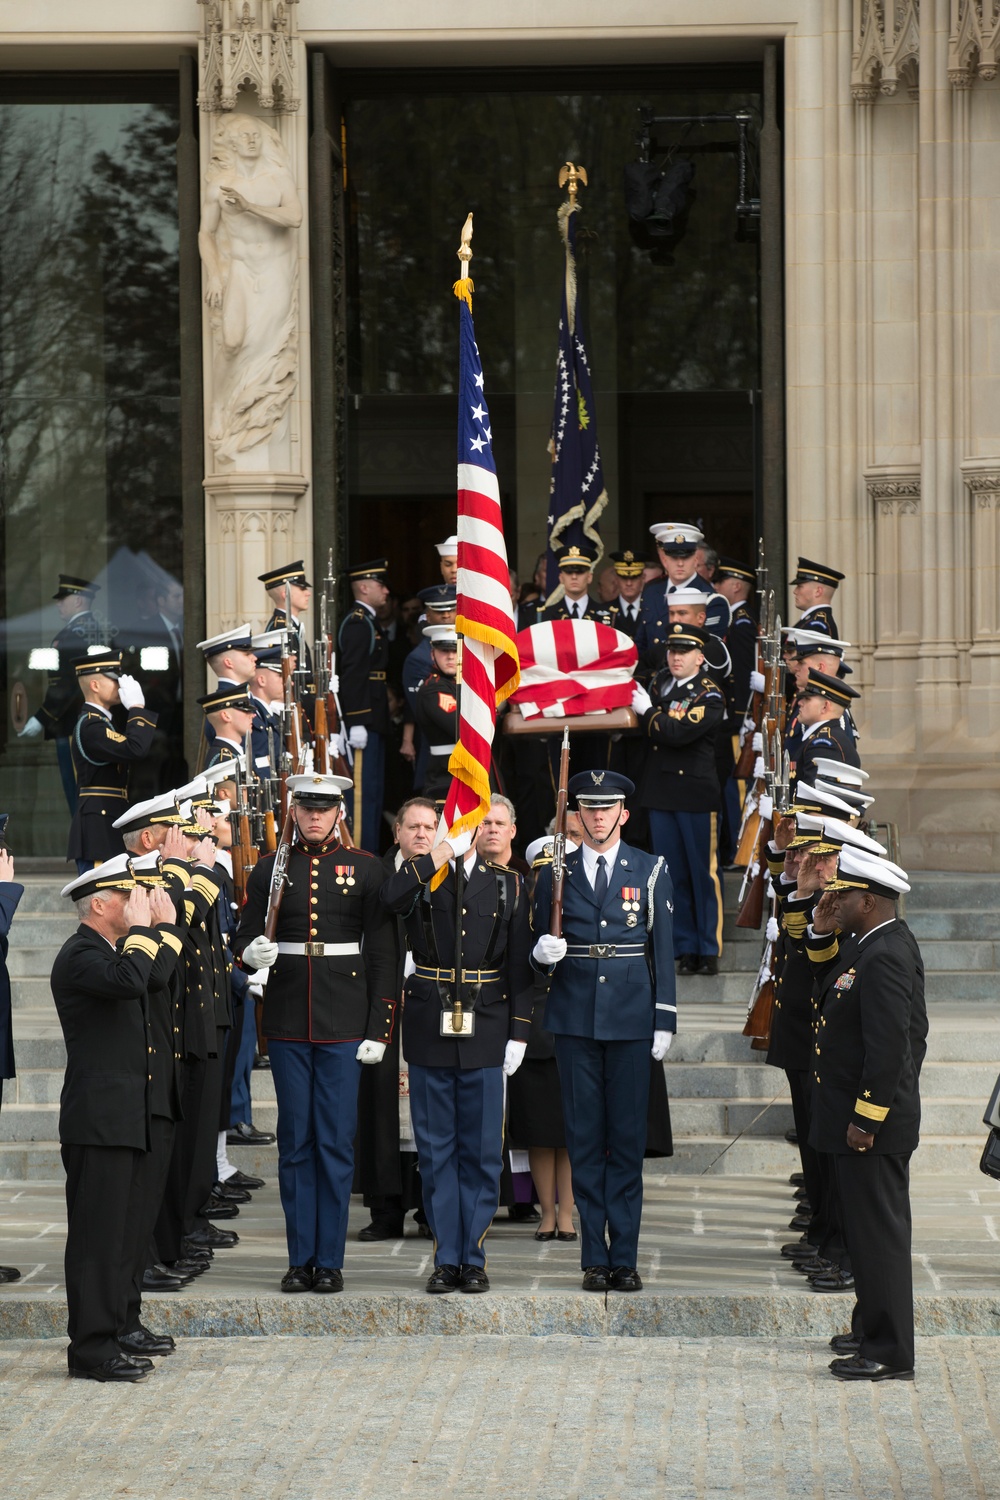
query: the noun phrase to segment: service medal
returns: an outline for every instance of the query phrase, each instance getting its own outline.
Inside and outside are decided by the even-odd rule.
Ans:
[[[353,867],[340,865],[335,865],[336,880],[336,884],[342,886],[346,884],[354,884],[353,880],[348,880],[347,877],[351,876]]]
[[[854,968],[851,969],[839,976],[834,985],[835,989],[842,992],[848,990],[852,987],[856,977],[856,972]]]
[[[637,913],[640,909],[641,888],[622,887],[623,907],[623,911]]]

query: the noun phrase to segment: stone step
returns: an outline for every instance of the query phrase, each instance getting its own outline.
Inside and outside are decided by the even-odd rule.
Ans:
[[[62,1181],[65,1175],[58,1143],[54,1140],[36,1141],[0,1142],[0,1181]],[[277,1181],[277,1147],[251,1147],[241,1146],[228,1148],[230,1159],[234,1165],[248,1174],[258,1176],[274,1186]]]
[[[797,1150],[782,1138],[745,1136],[737,1140],[721,1136],[682,1136],[675,1138],[673,1157],[647,1162],[646,1174],[655,1176],[732,1174],[760,1177],[781,1174],[785,1176],[801,1169]],[[985,1130],[981,1127],[979,1133],[964,1137],[940,1137],[928,1134],[922,1136],[918,1150],[911,1159],[911,1172],[965,1177],[977,1167],[985,1139]]]
[[[913,872],[910,891],[905,898],[904,908],[907,918],[918,911],[945,910],[996,912],[1000,904],[1000,887],[995,877],[973,874],[954,874],[946,872]]]

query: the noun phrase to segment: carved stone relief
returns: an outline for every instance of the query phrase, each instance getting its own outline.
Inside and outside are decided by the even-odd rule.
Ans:
[[[893,96],[901,82],[907,87],[912,97],[916,97],[919,66],[919,0],[854,0],[854,49],[852,55],[851,85],[852,97],[860,103],[872,103],[880,96]]]
[[[987,82],[996,76],[1000,62],[1000,0],[951,0],[951,29],[949,38],[948,71],[949,80],[957,88],[970,88],[977,77]]]
[[[1000,641],[1000,466],[994,461],[970,460],[962,464],[962,476],[970,497],[971,506],[972,552],[971,584],[972,588],[972,625],[974,642],[983,643]]]
[[[295,64],[296,14],[297,0],[197,0],[205,8],[203,56],[198,104],[203,111],[230,111],[236,108],[239,91],[248,87],[256,93],[262,107],[280,114],[294,112],[299,106]]]

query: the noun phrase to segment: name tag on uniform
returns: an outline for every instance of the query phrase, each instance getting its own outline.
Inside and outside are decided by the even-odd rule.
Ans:
[[[856,972],[853,967],[843,974],[835,981],[834,988],[839,991],[847,991],[852,987],[856,977]]]
[[[450,1038],[472,1037],[475,1032],[475,1012],[463,1009],[461,1016],[461,1026],[459,1030],[454,1030],[454,1018],[451,1010],[441,1010],[440,1034],[444,1038]]]

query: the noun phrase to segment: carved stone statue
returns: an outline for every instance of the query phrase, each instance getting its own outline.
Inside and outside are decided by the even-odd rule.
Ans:
[[[224,117],[215,132],[211,160],[206,173],[198,244],[207,277],[205,300],[211,312],[214,346],[212,412],[208,435],[219,467],[240,466],[240,456],[271,439],[283,420],[297,380],[297,230],[304,216],[284,146],[275,129],[262,120],[238,113]]]

